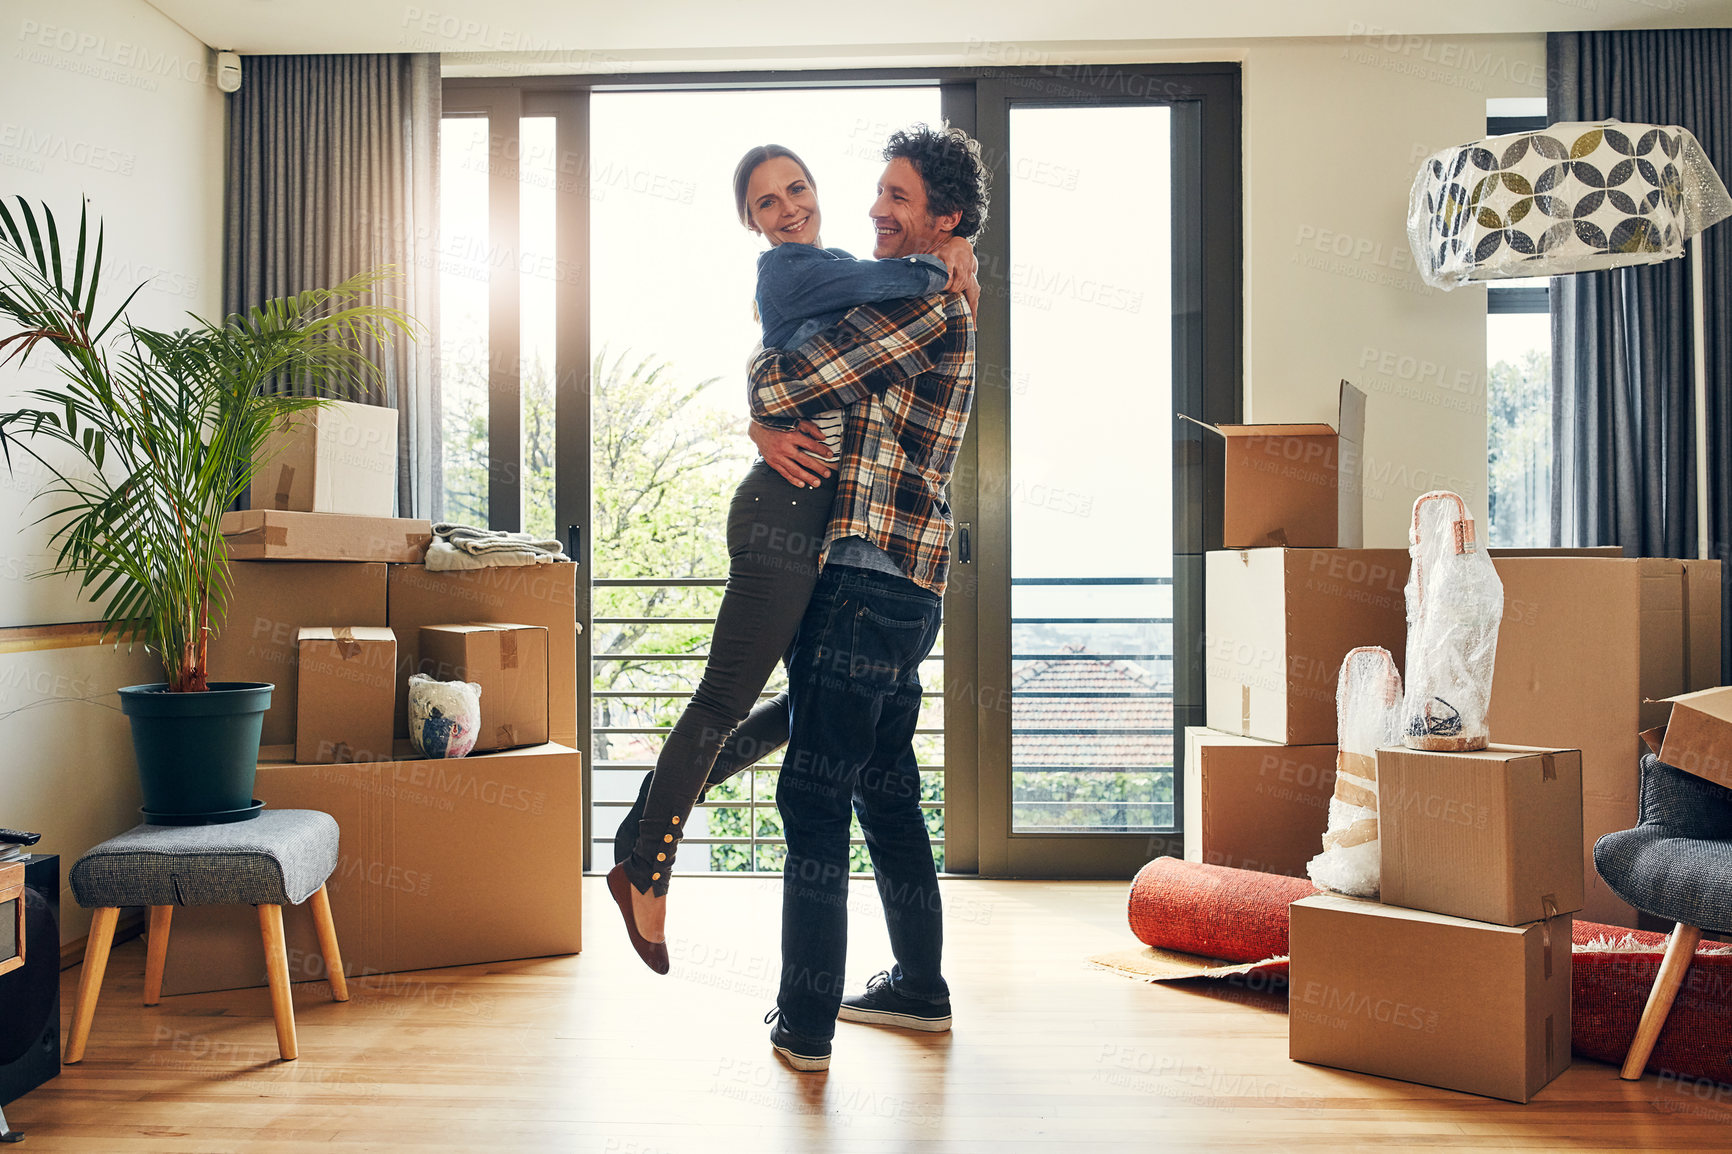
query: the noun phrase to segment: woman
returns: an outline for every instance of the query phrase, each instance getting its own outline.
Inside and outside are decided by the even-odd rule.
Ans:
[[[607,879],[638,955],[657,973],[667,973],[668,960],[663,929],[667,889],[678,841],[701,792],[787,743],[789,721],[785,693],[753,708],[774,668],[789,648],[817,578],[817,562],[836,487],[834,472],[814,463],[811,471],[824,479],[813,485],[795,484],[759,458],[736,490],[728,517],[729,574],[703,676],[616,836],[616,864]],[[735,169],[735,203],[742,224],[772,246],[759,257],[756,301],[765,347],[795,348],[856,305],[971,287],[975,261],[968,242],[953,238],[936,255],[866,262],[820,245],[820,213],[813,179],[803,162],[787,148],[769,144],[751,149]],[[831,463],[840,456],[844,414],[838,410],[801,425],[808,434],[824,439]]]

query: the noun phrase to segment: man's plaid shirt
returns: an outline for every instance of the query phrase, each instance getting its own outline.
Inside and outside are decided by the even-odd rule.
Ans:
[[[766,349],[751,367],[750,405],[754,417],[794,419],[857,404],[846,420],[837,491],[823,549],[844,536],[861,536],[885,551],[912,581],[942,596],[948,575],[951,516],[946,492],[974,397],[975,323],[960,294],[914,298],[856,307],[839,324],[808,340],[798,351]]]

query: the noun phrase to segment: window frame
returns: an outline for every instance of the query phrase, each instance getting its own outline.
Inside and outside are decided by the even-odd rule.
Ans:
[[[570,555],[580,564],[578,717],[586,816],[593,786],[592,561],[586,533],[592,497],[587,459],[590,378],[589,97],[594,92],[744,90],[932,85],[939,89],[943,118],[977,138],[1002,164],[1012,97],[1056,103],[1195,103],[1200,119],[1197,134],[1175,133],[1175,162],[1195,163],[1201,175],[1195,187],[1174,188],[1174,214],[1193,213],[1204,227],[1173,235],[1174,406],[1214,424],[1237,422],[1243,410],[1243,191],[1241,67],[1236,63],[1060,64],[1017,68],[913,68],[444,78],[444,116],[488,115],[491,157],[494,119],[514,118],[499,139],[517,139],[516,116],[555,115],[562,176],[558,201],[558,251],[566,267],[583,271],[557,287],[556,525],[564,526]],[[975,530],[974,581],[953,582],[945,607],[945,872],[1013,875],[1035,869],[1050,877],[1122,876],[1155,855],[1183,853],[1185,727],[1203,724],[1203,554],[1221,545],[1221,447],[1189,425],[1174,420],[1174,592],[1173,830],[1160,833],[1013,834],[1010,827],[1009,711],[993,709],[985,685],[1009,680],[1009,566],[995,563],[987,535]],[[493,285],[489,313],[489,521],[496,528],[517,528],[520,451],[520,385],[514,352],[520,347],[515,261],[499,257],[516,251],[517,163],[503,157],[490,185],[490,256],[510,273],[511,286]],[[1009,525],[1002,485],[978,473],[983,437],[1008,438],[1007,415],[984,389],[956,466],[959,475],[980,478],[977,484],[951,495],[958,526]],[[1009,366],[1009,285],[983,296],[978,354],[981,363]],[[1005,231],[988,228],[981,245],[982,266],[1009,270]],[[1009,181],[997,171],[994,214],[1003,212]],[[1001,606],[1002,624],[983,629],[984,616]],[[594,836],[584,831],[584,863],[590,870]],[[982,122],[988,104],[1003,112],[996,124]],[[982,781],[986,765],[1004,780]],[[510,408],[507,421],[493,420],[502,405]]]

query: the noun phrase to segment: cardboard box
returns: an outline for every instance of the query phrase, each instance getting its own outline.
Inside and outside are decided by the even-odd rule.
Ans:
[[[1305,878],[1307,863],[1321,851],[1321,838],[1327,827],[1328,804],[1335,784],[1336,745],[1283,746],[1195,726],[1185,730],[1184,809],[1184,853],[1186,860]]]
[[[347,974],[389,973],[576,952],[581,949],[582,800],[580,755],[563,746],[545,745],[452,760],[410,760],[327,766],[260,763],[256,793],[273,808],[311,808],[333,814],[340,826],[339,863],[327,886]],[[256,914],[247,907],[189,907],[176,910],[163,990],[175,994],[265,985]],[[326,977],[309,909],[305,905],[284,911],[291,979],[298,981]],[[405,742],[398,753],[413,758]]]
[[[1380,799],[1381,898],[1384,903],[1505,925],[1518,925],[1579,910],[1583,904],[1581,752],[1494,746],[1471,752],[1429,752],[1396,747],[1378,750],[1376,762]]]
[[[291,758],[296,735],[298,639],[300,628],[337,622],[358,626],[386,626],[386,565],[371,563],[271,562],[241,561],[230,564],[231,590],[225,623],[209,643],[208,656],[212,679],[274,683],[271,706],[263,721],[262,745],[281,747],[284,758]]]
[[[548,741],[548,695],[547,628],[499,623],[472,624],[423,626],[419,632],[420,661],[418,671],[439,680],[461,680],[481,685],[481,717],[475,751],[480,752]]]
[[[1205,638],[1206,722],[1210,729],[1291,745],[1330,745],[1337,739],[1336,688],[1340,665],[1349,649],[1375,644],[1390,650],[1398,666],[1404,663],[1406,628],[1404,592],[1410,558],[1405,550],[1260,549],[1210,552],[1205,559]]]
[[[1331,895],[1317,895],[1290,906],[1289,1054],[1292,1059],[1524,1103],[1571,1065],[1571,920],[1568,915],[1515,928]]]
[[[457,621],[497,621],[547,628],[548,739],[575,747],[577,740],[576,563],[561,562],[529,566],[435,573],[422,566],[389,566],[388,620],[399,640],[399,661],[396,715],[397,736],[407,738],[407,677],[420,668],[420,628]]]
[[[392,713],[395,703],[396,641],[391,629],[373,626],[315,626],[298,630],[298,692],[295,761],[304,764],[389,760],[393,757]]]
[[[397,411],[389,408],[338,401],[295,415],[284,429],[269,434],[260,453],[266,462],[252,480],[248,501],[252,509],[351,514],[388,519],[393,513],[397,486]]]
[[[1362,446],[1366,398],[1364,393],[1342,380],[1339,391],[1338,424],[1202,425],[1224,437],[1223,546],[1229,548],[1291,547],[1296,548],[1359,548],[1363,543]]]
[[[423,562],[432,537],[430,522],[421,519],[360,517],[355,515],[256,510],[225,513],[219,523],[231,560],[305,560],[411,562]]]
[[[1717,687],[1667,698],[1672,707],[1658,754],[1661,762],[1725,787],[1732,788],[1732,687]]]
[[[1642,731],[1664,724],[1670,706],[1661,699],[1720,683],[1721,563],[1714,561],[1552,556],[1498,557],[1493,562],[1505,588],[1505,613],[1501,625],[1488,723],[1494,743],[1556,748],[1578,748],[1582,751],[1584,815],[1582,856],[1588,884],[1581,916],[1587,920],[1636,928],[1636,911],[1596,882],[1591,849],[1602,834],[1636,826]]]

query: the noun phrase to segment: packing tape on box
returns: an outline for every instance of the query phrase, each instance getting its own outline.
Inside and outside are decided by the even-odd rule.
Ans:
[[[1377,781],[1376,761],[1375,756],[1342,751],[1338,751],[1336,766],[1338,772],[1344,772],[1369,781]]]
[[[333,627],[333,638],[341,656],[344,661],[349,661],[360,655],[362,646],[355,639],[351,628],[346,626]]]
[[[1557,903],[1554,895],[1547,894],[1542,897],[1542,903],[1545,913],[1545,918],[1542,922],[1542,943],[1544,970],[1544,976],[1549,979],[1553,972],[1553,951],[1551,927],[1552,921],[1557,915]]]
[[[1249,685],[1242,685],[1241,704],[1241,718],[1240,731],[1241,735],[1248,734],[1250,726],[1251,702],[1251,691]]]
[[[518,667],[518,647],[516,630],[507,630],[500,633],[500,652],[502,669],[514,669]]]
[[[231,547],[272,546],[282,546],[288,543],[288,529],[283,526],[261,526],[251,529],[221,534]]]
[[[274,497],[274,508],[287,511],[290,507],[291,494],[295,472],[294,466],[283,465],[279,467],[277,488]]]
[[[1375,817],[1358,819],[1340,831],[1326,832],[1321,839],[1325,850],[1334,850],[1353,847],[1375,840],[1379,837],[1379,819]]]
[[[1681,650],[1683,664],[1685,692],[1700,688],[1693,683],[1691,675],[1693,667],[1691,650],[1692,628],[1690,575],[1689,564],[1681,564],[1681,584],[1683,631]]]
[[[1557,780],[1556,754],[1548,752],[1541,754],[1542,766],[1542,781],[1553,781]]]
[[[1347,776],[1338,773],[1334,789],[1334,797],[1348,804],[1375,811],[1379,807],[1376,793],[1353,781]]]

